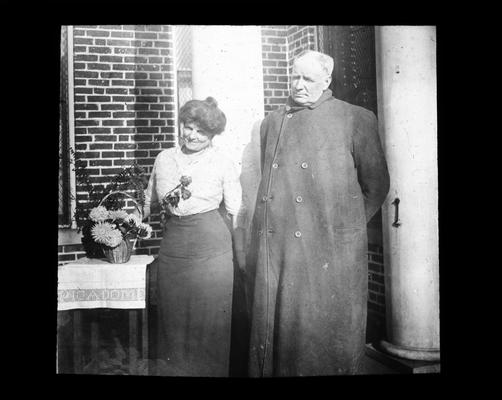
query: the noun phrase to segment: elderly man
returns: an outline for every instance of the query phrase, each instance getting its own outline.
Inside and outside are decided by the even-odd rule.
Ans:
[[[367,308],[367,239],[366,224],[383,203],[389,188],[388,170],[378,135],[376,118],[372,112],[334,98],[329,88],[334,59],[320,52],[308,51],[295,58],[291,79],[291,93],[286,105],[268,115],[262,123],[260,131],[262,173],[253,220],[251,244],[246,263],[252,293],[249,374],[253,376],[294,376],[356,374],[364,352]]]

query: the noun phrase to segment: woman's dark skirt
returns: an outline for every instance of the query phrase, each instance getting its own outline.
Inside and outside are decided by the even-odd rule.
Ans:
[[[171,216],[166,224],[157,262],[157,308],[158,322],[157,358],[164,364],[163,374],[174,376],[229,376],[229,366],[233,278],[232,244],[230,232],[217,209],[209,212],[183,217]]]

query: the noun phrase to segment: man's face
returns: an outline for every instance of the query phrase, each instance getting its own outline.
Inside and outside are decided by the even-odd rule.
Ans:
[[[296,60],[293,66],[291,80],[291,96],[295,102],[301,105],[308,106],[316,102],[320,97],[325,89],[327,89],[331,81],[331,77],[326,75],[318,61],[311,57],[306,56]]]

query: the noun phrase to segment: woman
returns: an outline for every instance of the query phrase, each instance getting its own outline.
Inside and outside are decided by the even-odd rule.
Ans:
[[[232,241],[231,232],[218,210],[222,199],[235,229],[237,213],[241,202],[241,191],[238,172],[230,160],[212,145],[212,138],[225,130],[226,118],[213,98],[209,97],[205,101],[195,100],[188,101],[179,111],[180,135],[180,147],[163,150],[156,158],[146,193],[144,218],[149,217],[151,207],[156,203],[161,203],[167,193],[179,185],[181,176],[189,177],[189,196],[180,196],[177,205],[168,204],[166,208],[168,217],[164,226],[163,236],[157,261],[158,267],[157,275],[158,339],[157,347],[158,357],[167,364],[166,374],[181,376],[228,376],[233,279]]]

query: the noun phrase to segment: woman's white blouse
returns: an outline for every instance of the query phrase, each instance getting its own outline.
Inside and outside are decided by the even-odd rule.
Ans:
[[[211,146],[201,152],[188,155],[184,154],[178,147],[166,149],[157,155],[145,195],[145,210],[149,215],[150,207],[156,203],[160,203],[166,194],[180,183],[181,176],[191,176],[192,182],[186,187],[191,193],[191,197],[186,200],[180,199],[177,207],[168,206],[173,215],[183,216],[201,213],[218,209],[222,199],[229,214],[236,215],[240,209],[242,193],[238,172],[232,161],[225,156],[221,150]]]

